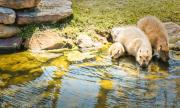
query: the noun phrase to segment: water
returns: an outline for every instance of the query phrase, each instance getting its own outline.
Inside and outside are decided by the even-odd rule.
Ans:
[[[108,108],[131,107],[135,108],[138,107],[146,108],[157,107],[168,107],[180,107],[180,67],[179,69],[180,64],[178,52],[171,52],[171,58],[168,64],[163,63],[157,60],[158,59],[153,59],[151,63],[147,69],[142,69],[138,66],[133,57],[125,57],[119,60],[114,61],[105,53],[95,53],[96,55],[95,59],[92,59],[81,62],[69,62],[66,56],[61,56],[58,58],[47,60],[43,58],[38,58],[33,56],[28,52],[22,52],[17,54],[5,55],[1,55],[0,62],[1,60],[0,67],[0,107],[5,108],[11,107],[16,108],[102,108],[106,107]],[[34,65],[32,65],[32,61]]]

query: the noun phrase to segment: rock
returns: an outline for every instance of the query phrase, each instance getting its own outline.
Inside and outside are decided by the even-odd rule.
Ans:
[[[84,48],[86,47],[87,48],[95,46],[94,45],[94,43],[92,39],[87,35],[84,35],[82,34],[78,36],[77,39],[77,43],[79,47]]]
[[[166,22],[168,23],[164,23],[165,27],[167,30],[169,37],[170,49],[177,50],[179,50],[180,48],[180,26],[172,22]]]
[[[27,8],[31,8],[37,6],[40,1],[41,0],[0,0],[0,6],[7,7],[14,9],[20,9]]]
[[[97,49],[102,47],[102,43],[98,42],[92,40],[91,37],[87,36],[89,35],[80,34],[77,38],[77,42],[78,46],[82,49],[90,49],[88,48],[92,49],[90,48],[94,49]]]
[[[21,11],[18,11],[17,14],[17,24],[21,24],[19,25],[26,24],[34,23],[51,22],[56,22],[61,20],[67,17],[72,15],[72,11],[71,6],[72,2],[69,0],[41,0],[41,1],[37,7],[33,9],[31,9],[24,11],[25,10]]]
[[[0,39],[0,53],[10,53],[15,52],[20,49],[22,42],[22,38],[17,36],[16,36],[14,37],[13,37],[5,39]]]
[[[48,64],[51,66],[55,66],[59,68],[60,69],[64,70],[68,70],[70,64],[69,63],[67,60],[68,59],[64,56],[60,56],[62,57],[59,57],[55,59],[54,59]]]
[[[8,26],[0,24],[0,38],[6,38],[11,37],[15,35],[20,32],[20,29],[18,27],[12,26]]]
[[[3,24],[13,24],[15,21],[16,15],[14,10],[8,8],[0,7],[0,23]]]
[[[39,51],[33,51],[29,54],[32,54],[30,55],[36,58],[38,58],[37,61],[43,62],[47,62],[47,61],[61,56],[64,54],[58,53],[49,53],[45,51],[41,50]]]
[[[106,44],[106,43],[111,42],[112,42],[111,31],[112,30],[100,30],[96,29],[95,31],[97,35],[98,33],[97,37],[98,36],[97,38],[101,40],[102,42]]]
[[[71,48],[73,46],[73,42],[69,39],[67,39],[63,37],[59,36],[59,34],[53,31],[49,30],[44,30],[46,31],[39,31],[33,34],[33,35],[30,39],[26,40],[25,45],[25,47],[31,50],[48,50],[62,48],[66,48],[64,47]]]
[[[107,44],[108,42],[107,38],[100,35],[96,35],[96,36],[100,42],[104,43],[102,44]]]
[[[80,62],[94,59],[95,57],[95,55],[94,55],[89,52],[82,53],[78,51],[72,51],[71,53],[70,51],[67,55],[67,57],[68,61],[73,62]]]

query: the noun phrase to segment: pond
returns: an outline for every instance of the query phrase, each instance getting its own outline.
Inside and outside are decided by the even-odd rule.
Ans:
[[[41,53],[33,53],[28,51],[20,52],[12,54],[0,55],[0,108],[122,108],[126,107],[139,108],[150,108],[154,107],[161,108],[176,108],[180,107],[180,52],[176,51],[170,51],[170,59],[168,63],[164,63],[154,58],[146,69],[141,69],[133,57],[128,56],[121,58],[118,60],[112,60],[106,51],[109,46],[96,51],[83,52],[68,50],[51,53],[49,52]],[[149,15],[153,15],[159,17],[163,22],[167,22],[171,21],[180,24],[179,15],[179,11],[180,0],[103,0],[72,0],[73,17],[70,22],[68,21],[64,23],[50,24],[35,24],[24,26],[21,28],[23,32],[19,35],[24,38],[32,36],[33,33],[39,30],[53,28],[70,38],[75,39],[79,33],[84,32],[93,37],[94,35],[94,30],[101,31],[110,29],[115,26],[134,24],[142,17]]]
[[[106,108],[134,107],[150,108],[151,107],[180,107],[180,59],[179,52],[171,51],[170,54],[171,58],[168,63],[163,63],[155,58],[153,59],[147,69],[141,69],[134,59],[133,57],[124,57],[118,60],[112,60],[107,53],[107,49],[102,49],[91,53],[91,59],[82,59],[78,61],[76,54],[74,59],[68,55],[73,51],[66,51],[57,57],[52,59],[40,56],[26,51],[14,54],[6,55],[0,55],[0,103],[0,107],[5,108],[11,107],[24,108],[87,108],[101,108],[108,107]]]

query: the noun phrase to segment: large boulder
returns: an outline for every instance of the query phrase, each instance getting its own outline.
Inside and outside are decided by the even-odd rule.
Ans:
[[[21,31],[18,27],[12,26],[8,26],[1,24],[0,25],[0,38],[6,38],[11,37],[20,32]]]
[[[21,48],[22,40],[22,38],[17,36],[15,36],[10,38],[4,39],[0,39],[0,53],[10,53],[15,52]]]
[[[13,24],[15,21],[16,15],[14,10],[8,8],[0,7],[0,23],[3,24]]]
[[[103,44],[99,42],[94,40],[89,36],[85,34],[81,34],[77,37],[76,41],[77,45],[83,50],[92,49],[98,49],[102,47],[103,45]]]
[[[176,50],[180,50],[180,26],[179,25],[172,22],[166,22],[168,23],[164,23],[165,27],[167,30],[169,37],[170,49]]]
[[[20,9],[27,8],[31,8],[37,6],[40,1],[41,0],[0,0],[0,6],[7,7],[14,9]]]
[[[21,25],[24,24],[36,23],[49,22],[56,22],[61,20],[67,17],[72,15],[72,11],[71,7],[72,3],[70,0],[41,0],[41,1],[37,7],[33,9],[26,10],[20,11],[17,12],[17,24]]]
[[[62,48],[66,47],[71,48],[73,44],[73,42],[68,39],[65,38],[60,36],[59,34],[53,31],[49,30],[44,30],[46,31],[39,31],[33,34],[32,37],[25,42],[25,46],[26,48],[34,51],[39,50],[48,50]]]

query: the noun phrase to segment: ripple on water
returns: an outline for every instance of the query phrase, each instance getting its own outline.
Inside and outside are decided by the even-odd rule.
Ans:
[[[55,66],[42,66],[43,73],[39,76],[27,81],[27,79],[23,84],[22,82],[18,84],[10,85],[0,91],[0,106],[3,107],[13,106],[16,107],[49,107],[47,108],[55,107],[66,108],[73,107],[84,108],[107,107],[111,108],[118,107],[141,107],[145,108],[150,107],[176,107],[180,105],[180,91],[179,66],[179,61],[175,59],[171,59],[169,62],[169,66],[165,64],[158,61],[153,60],[147,69],[143,70],[139,67],[134,59],[130,57],[120,59],[119,61],[113,61],[106,55],[95,57],[97,58],[93,60],[69,64],[65,57],[54,59],[50,64]],[[13,78],[15,76],[3,74],[3,79],[1,78],[2,81]]]

